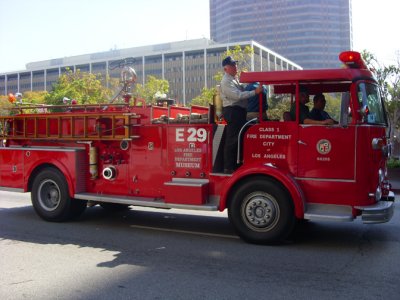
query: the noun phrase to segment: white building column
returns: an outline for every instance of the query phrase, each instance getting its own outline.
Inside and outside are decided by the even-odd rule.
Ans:
[[[185,53],[183,50],[182,55],[182,88],[183,104],[185,107],[186,103],[186,93],[185,88],[186,90],[185,78],[186,74],[185,69]]]
[[[251,47],[252,51],[251,56],[251,71],[254,72],[254,47],[253,43],[251,43]]]
[[[163,52],[162,54],[162,63],[161,61],[162,65],[162,79],[165,80],[165,57]]]
[[[107,59],[106,64],[106,87],[109,88],[109,62]]]
[[[142,84],[144,87],[145,83],[145,56],[142,56]]]
[[[205,47],[204,52],[204,88],[207,88],[207,50]]]

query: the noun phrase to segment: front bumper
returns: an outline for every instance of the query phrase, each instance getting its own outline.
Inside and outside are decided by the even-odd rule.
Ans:
[[[386,197],[382,197],[381,201],[377,202],[376,204],[369,206],[356,206],[355,208],[360,210],[363,223],[370,224],[379,223],[383,223],[387,222],[392,218],[394,211],[394,199],[395,197],[393,192],[389,192],[389,195]]]

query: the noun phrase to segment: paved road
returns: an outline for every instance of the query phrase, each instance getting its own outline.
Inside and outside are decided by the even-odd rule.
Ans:
[[[88,209],[79,221],[67,223],[48,223],[38,218],[31,207],[28,195],[0,192],[0,299],[227,299],[400,299],[400,205],[397,205],[395,215],[391,222],[379,225],[364,225],[359,221],[348,223],[308,223],[299,228],[292,241],[280,246],[261,246],[246,244],[235,236],[225,214],[214,213],[196,214],[186,211],[143,209],[136,208],[125,212],[111,214],[98,207]]]

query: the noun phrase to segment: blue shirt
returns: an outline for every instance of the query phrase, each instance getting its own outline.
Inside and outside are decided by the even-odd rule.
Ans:
[[[323,121],[323,120],[332,119],[328,113],[326,111],[320,110],[313,108],[310,113],[310,118],[314,120]]]
[[[259,95],[255,95],[255,96],[249,98],[248,101],[247,108],[247,112],[259,112]],[[268,108],[267,99],[267,88],[263,86],[262,99],[263,97],[262,104],[262,109],[264,113]],[[245,91],[252,91],[256,89],[259,85],[259,83],[253,83],[246,86]]]

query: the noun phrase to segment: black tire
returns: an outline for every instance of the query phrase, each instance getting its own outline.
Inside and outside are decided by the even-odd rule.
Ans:
[[[86,209],[87,207],[87,201],[73,198],[71,198],[71,206],[70,215],[70,219],[76,219],[80,217]]]
[[[228,207],[228,214],[230,222],[232,223],[238,235],[244,240],[251,243],[262,244],[274,244],[284,241],[293,230],[296,219],[294,213],[294,208],[292,200],[287,190],[276,180],[257,177],[243,183],[234,192]]]
[[[32,205],[39,216],[45,220],[55,222],[59,222],[66,221],[72,218],[76,218],[82,214],[86,207],[86,201],[75,200],[69,196],[68,186],[66,182],[65,178],[61,172],[54,168],[46,168],[36,176],[33,182],[31,196]]]
[[[110,212],[115,212],[129,210],[129,205],[124,204],[112,203],[102,202],[98,204],[104,209]]]

